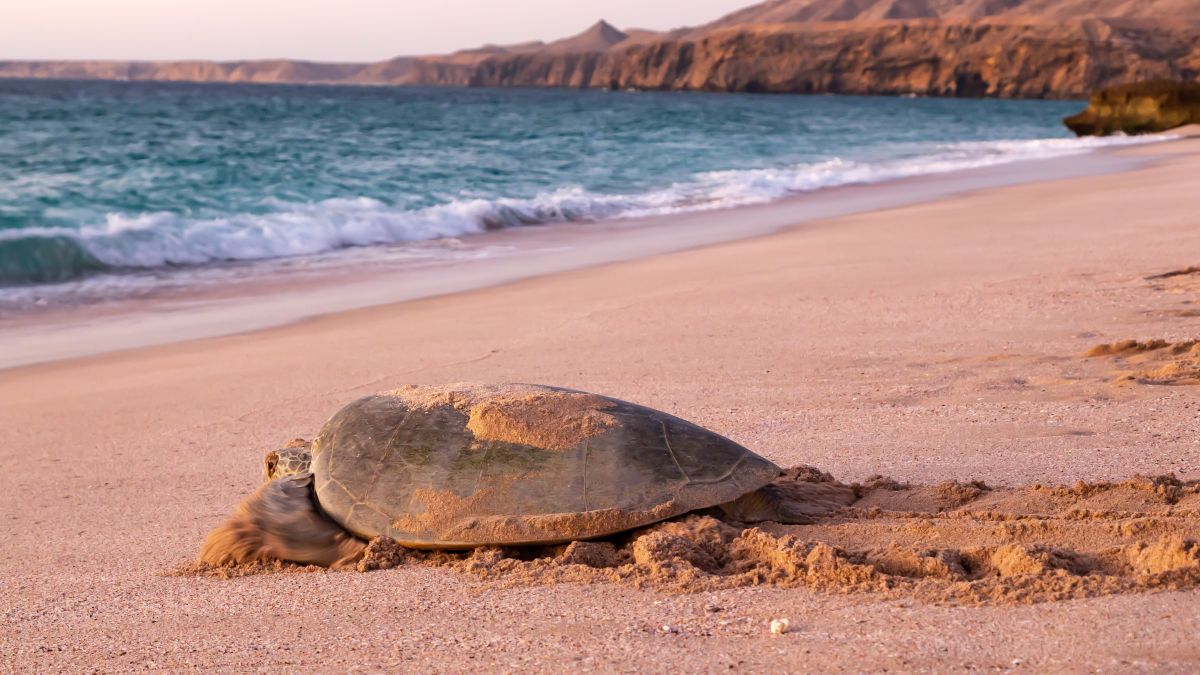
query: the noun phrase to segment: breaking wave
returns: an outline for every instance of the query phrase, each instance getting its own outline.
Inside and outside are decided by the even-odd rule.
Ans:
[[[1097,147],[1145,142],[1149,139],[1113,138],[975,142],[939,145],[911,158],[869,162],[836,159],[784,167],[697,173],[688,181],[640,194],[602,194],[571,185],[528,198],[468,199],[407,211],[367,197],[330,199],[308,204],[269,202],[265,213],[235,213],[220,217],[196,218],[165,212],[107,215],[103,222],[79,228],[25,228],[0,230],[0,286],[64,282],[102,271],[141,270],[314,255],[346,248],[387,245],[477,234],[488,230],[553,223],[594,221],[723,208],[766,202],[800,192],[857,183],[866,183],[1086,152]]]

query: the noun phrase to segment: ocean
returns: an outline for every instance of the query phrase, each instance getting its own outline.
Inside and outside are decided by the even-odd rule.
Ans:
[[[810,190],[1083,152],[1111,141],[1072,139],[1059,120],[1081,107],[1079,102],[537,90],[435,89],[30,81],[0,81],[0,308],[88,302],[239,278],[288,265],[358,265],[365,260],[398,265],[431,258],[489,256],[489,249],[469,246],[470,236],[493,229],[534,227],[549,223],[577,223],[755,204]]]

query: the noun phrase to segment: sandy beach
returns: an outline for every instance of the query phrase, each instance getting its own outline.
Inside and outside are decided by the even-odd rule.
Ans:
[[[749,240],[713,234],[688,246],[646,243],[650,257],[612,253],[574,271],[538,265],[484,280],[490,287],[366,307],[394,290],[383,277],[312,293],[322,310],[338,300],[352,309],[247,333],[96,320],[96,333],[49,323],[42,346],[36,325],[7,333],[10,365],[67,355],[75,358],[0,370],[3,542],[0,668],[6,672],[157,669],[286,672],[408,669],[421,672],[502,671],[752,672],[1008,670],[1194,672],[1200,665],[1199,591],[1121,588],[1056,600],[947,601],[854,589],[756,586],[688,592],[618,583],[529,583],[426,564],[384,571],[265,574],[225,580],[174,573],[194,559],[203,539],[258,482],[262,454],[295,436],[311,437],[331,413],[358,396],[403,385],[463,381],[544,383],[599,392],[662,409],[706,426],[787,467],[810,465],[850,483],[880,475],[913,485],[980,481],[994,488],[1123,481],[1137,474],[1200,480],[1200,353],[1190,342],[1200,333],[1200,228],[1200,137],[1113,151],[1123,164],[1095,155],[1096,169],[1053,179],[1029,167],[1025,183],[965,191],[954,174],[923,179],[926,200],[885,200],[894,184],[857,188],[841,197],[875,204],[870,213],[811,210],[790,225],[761,219],[743,229]],[[1090,504],[1101,545],[1143,546],[1152,541],[1134,522],[1200,538],[1191,483],[1176,502]],[[883,533],[908,547],[961,534],[903,523]],[[771,531],[865,547],[831,522]],[[1063,545],[1091,551],[1063,517],[1052,524]],[[753,208],[706,215],[721,222],[756,218]],[[267,297],[218,318],[262,315]],[[790,632],[772,637],[767,625],[776,618],[790,619]],[[97,344],[123,350],[85,356]]]

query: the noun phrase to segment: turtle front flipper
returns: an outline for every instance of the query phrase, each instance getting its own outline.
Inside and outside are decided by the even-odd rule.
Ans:
[[[273,480],[263,485],[237,507],[234,516],[210,533],[204,543],[200,558],[202,562],[219,566],[276,560],[336,568],[355,563],[367,545],[336,524],[319,510],[313,498],[313,474],[303,474]]]
[[[786,524],[811,524],[815,522],[801,503],[789,497],[776,484],[769,484],[744,495],[735,500],[722,504],[717,507],[727,519],[744,523],[752,523],[768,521]]]

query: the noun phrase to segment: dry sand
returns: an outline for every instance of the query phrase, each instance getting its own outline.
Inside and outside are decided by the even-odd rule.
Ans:
[[[0,372],[3,543],[0,666],[11,671],[211,667],[220,670],[471,669],[719,671],[1011,669],[1195,671],[1200,660],[1200,594],[1190,589],[1196,563],[1195,480],[1200,479],[1200,401],[1193,383],[1200,274],[1161,275],[1200,264],[1200,139],[1132,151],[1162,158],[1134,172],[994,189],[926,204],[812,223],[783,234],[535,279],[484,290],[345,313],[261,332],[144,349]],[[195,556],[202,538],[255,486],[263,453],[294,436],[311,436],[329,414],[356,396],[405,384],[465,380],[543,382],[609,394],[667,410],[719,431],[786,466],[815,465],[858,489],[801,471],[796,478],[844,501],[809,527],[764,526],[746,533],[703,518],[673,523],[611,543],[521,554],[493,549],[467,557],[371,553],[378,571],[263,574],[227,579],[175,573]],[[769,623],[784,617],[790,630],[773,636]]]

